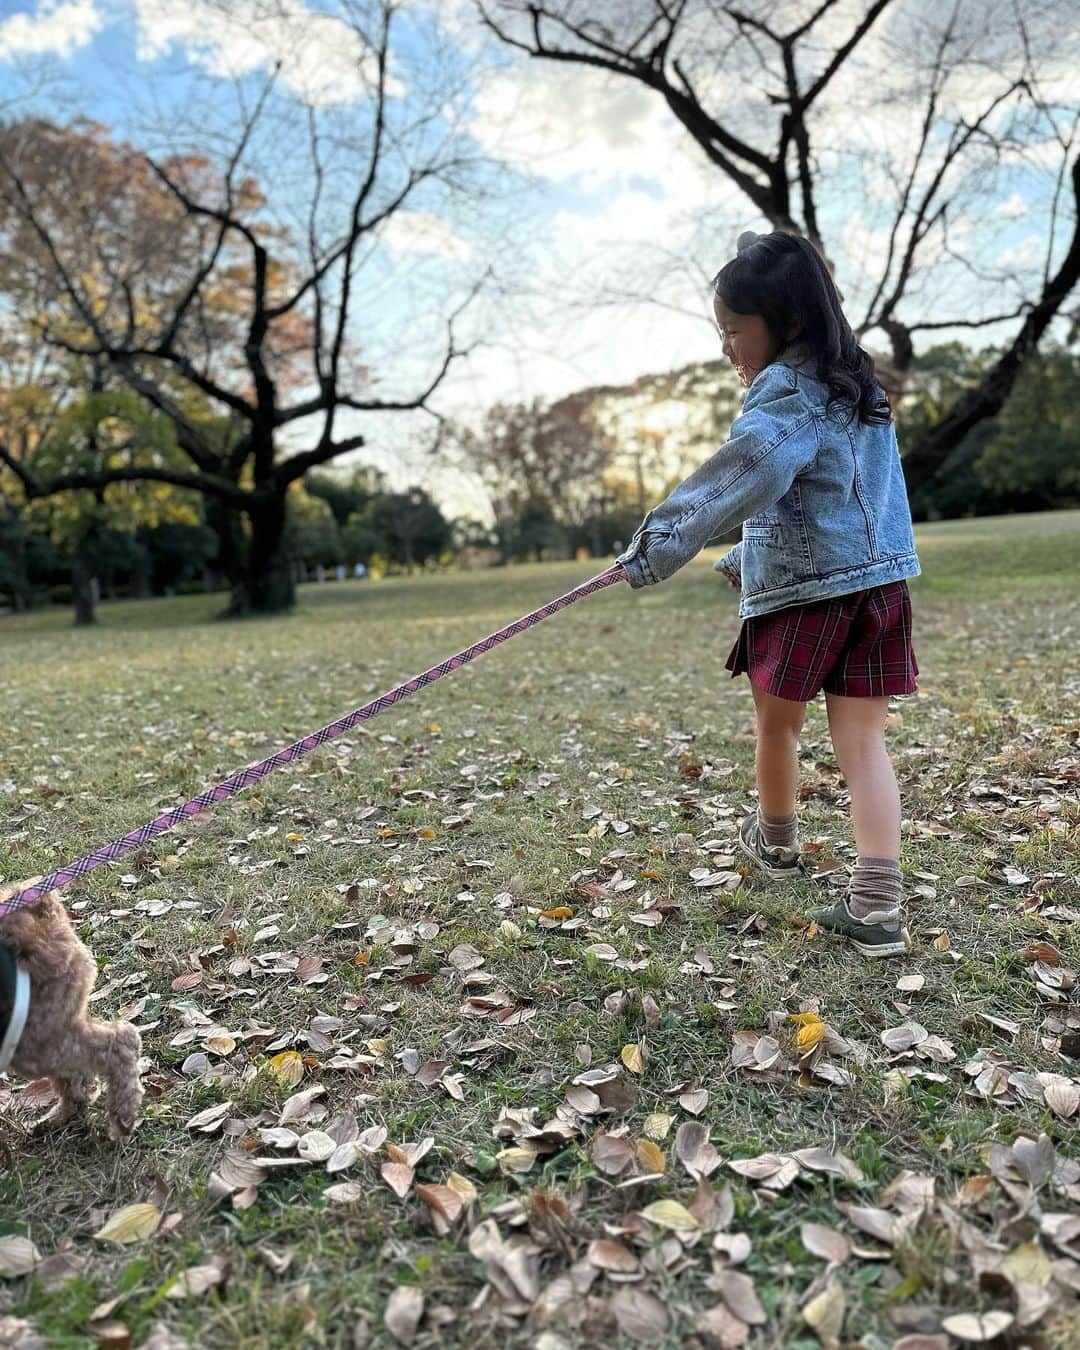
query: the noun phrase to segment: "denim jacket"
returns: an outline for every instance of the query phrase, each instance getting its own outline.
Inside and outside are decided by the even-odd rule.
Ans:
[[[825,411],[829,387],[815,376],[816,365],[806,348],[797,345],[759,372],[744,395],[741,413],[732,422],[730,439],[645,516],[625,551],[617,556],[633,589],[663,581],[693,558],[703,547],[742,524],[742,539],[714,567],[741,582],[740,618],[749,618],[789,606],[837,596],[921,573],[894,425],[844,424],[842,410]]]

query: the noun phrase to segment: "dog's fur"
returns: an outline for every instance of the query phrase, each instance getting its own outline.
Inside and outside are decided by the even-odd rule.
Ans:
[[[137,1028],[127,1021],[103,1022],[89,1017],[88,1000],[97,972],[92,955],[75,933],[57,891],[0,919],[0,942],[10,946],[29,973],[31,984],[29,1016],[9,1071],[27,1078],[50,1077],[60,1099],[39,1124],[48,1128],[66,1123],[93,1097],[98,1078],[105,1081],[110,1136],[117,1140],[133,1131],[143,1093],[138,1073],[141,1039]],[[31,882],[0,888],[0,899],[10,896]]]

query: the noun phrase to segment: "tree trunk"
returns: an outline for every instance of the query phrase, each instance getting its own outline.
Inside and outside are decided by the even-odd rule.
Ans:
[[[77,549],[72,566],[72,579],[74,610],[74,621],[76,626],[92,625],[95,621],[95,612],[92,568],[84,541]]]
[[[233,585],[232,596],[226,617],[234,617],[250,614],[269,614],[287,611],[295,604],[295,590],[290,562],[285,544],[286,506],[284,493],[259,497],[248,513],[251,533],[245,565],[238,583]]]
[[[16,525],[10,541],[12,568],[11,594],[14,613],[24,612],[30,608],[31,598],[31,590],[26,560],[26,536],[20,526]]]
[[[204,588],[208,591],[215,591],[227,583],[231,590],[243,585],[245,543],[240,514],[220,498],[208,496],[204,498],[204,517],[207,525],[214,533],[217,539],[217,553],[212,563],[204,567]]]

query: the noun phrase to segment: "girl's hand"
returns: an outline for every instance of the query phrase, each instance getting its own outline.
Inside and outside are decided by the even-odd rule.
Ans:
[[[741,589],[741,579],[729,573],[725,572],[725,574],[732,588],[737,589]]]

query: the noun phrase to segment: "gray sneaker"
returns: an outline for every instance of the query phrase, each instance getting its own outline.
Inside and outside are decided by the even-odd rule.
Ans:
[[[863,956],[875,957],[905,956],[911,944],[910,935],[902,924],[899,909],[871,913],[863,919],[851,914],[845,896],[828,906],[812,912],[810,917],[822,928],[848,937]]]
[[[801,860],[801,853],[799,847],[772,846],[765,843],[757,815],[755,811],[741,822],[739,834],[739,844],[744,853],[771,877],[781,879],[799,878],[806,874]]]

